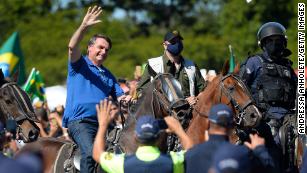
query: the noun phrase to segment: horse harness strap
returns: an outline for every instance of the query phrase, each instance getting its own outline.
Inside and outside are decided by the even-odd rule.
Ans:
[[[242,84],[241,80],[239,78],[232,74],[228,74],[221,79],[220,84],[221,91],[220,98],[220,103],[222,98],[222,93],[224,93],[227,98],[228,98],[230,102],[239,113],[238,118],[237,125],[241,125],[242,121],[242,120],[244,117],[245,111],[244,111],[249,105],[253,104],[253,100],[251,100],[251,99],[242,106],[232,97],[232,93],[231,92],[233,88],[232,86],[230,89],[226,88],[223,82],[225,79],[231,76],[237,81],[237,82]],[[244,90],[247,91],[247,89],[243,87]],[[242,85],[240,86],[244,86],[246,85]]]
[[[54,164],[55,162],[53,173],[72,172],[75,167],[74,162],[74,158],[73,156],[76,152],[77,147],[76,144],[68,142],[66,143],[64,143],[59,150],[55,161]]]
[[[221,79],[219,83],[220,83],[220,88],[221,92],[219,101],[220,103],[222,98],[223,92],[227,98],[228,98],[230,102],[235,108],[239,113],[239,121],[236,123],[239,125],[241,124],[243,117],[245,113],[244,111],[249,105],[253,104],[253,100],[250,100],[242,106],[234,99],[233,98],[231,93],[228,88],[226,88],[223,82],[225,82],[223,81],[229,77],[232,77],[238,82],[243,85],[240,85],[242,86],[246,86],[242,84],[242,82],[239,78],[232,74],[228,74]],[[203,117],[208,118],[208,116],[206,113],[202,112],[199,111],[195,105],[194,109],[199,115]],[[247,91],[247,88],[243,87],[244,90]]]

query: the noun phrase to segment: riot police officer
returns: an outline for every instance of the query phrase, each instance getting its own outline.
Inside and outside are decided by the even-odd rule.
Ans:
[[[258,44],[263,52],[259,54],[248,57],[245,63],[242,64],[240,72],[240,76],[250,89],[253,97],[264,116],[264,120],[258,128],[259,131],[266,139],[269,150],[277,165],[281,165],[282,155],[282,142],[278,134],[279,130],[283,123],[286,116],[291,114],[295,106],[297,78],[291,66],[292,62],[288,58],[291,52],[287,47],[287,39],[285,27],[279,23],[275,22],[268,22],[261,26],[257,34],[258,40]]]

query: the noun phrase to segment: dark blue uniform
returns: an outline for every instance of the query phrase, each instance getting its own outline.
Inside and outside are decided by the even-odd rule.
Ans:
[[[267,118],[281,119],[294,108],[296,93],[297,78],[291,66],[291,61],[285,58],[281,58],[275,61],[269,57],[265,51],[263,54],[257,55],[251,57],[244,63],[242,68],[240,74],[243,80],[251,90],[253,96],[258,105],[262,111],[266,113]]]
[[[202,173],[207,172],[211,168],[213,163],[213,159],[218,151],[221,147],[226,145],[230,145],[228,138],[228,136],[220,135],[210,135],[208,141],[197,145],[192,148],[186,152],[185,157],[185,173]],[[274,172],[274,163],[265,146],[257,146],[250,154],[250,158],[252,163],[252,172]],[[244,148],[246,146],[241,146]]]
[[[185,164],[186,173],[199,173],[208,172],[209,169],[212,165],[212,160],[216,152],[220,146],[224,144],[229,142],[228,140],[228,136],[220,135],[210,135],[208,141],[197,145],[192,148],[186,152],[185,156],[186,166]]]

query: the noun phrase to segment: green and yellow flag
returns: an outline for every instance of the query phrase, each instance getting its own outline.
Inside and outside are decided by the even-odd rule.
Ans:
[[[43,81],[39,71],[38,71],[34,68],[32,68],[31,72],[27,80],[27,81],[22,87],[28,94],[30,97],[32,101],[37,98],[41,101],[43,102],[46,101],[45,89],[45,85]]]
[[[19,35],[18,32],[14,32],[9,38],[2,46],[0,50],[0,68],[1,68],[3,72],[5,77],[11,77],[13,74],[18,73],[18,77],[17,82],[20,86],[21,85],[25,82],[26,77],[25,75],[25,71],[24,60],[20,45]]]

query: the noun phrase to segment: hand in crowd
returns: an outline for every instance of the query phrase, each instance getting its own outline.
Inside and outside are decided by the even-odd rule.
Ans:
[[[124,96],[120,96],[118,99],[118,101],[122,101],[126,103],[130,102],[132,98],[132,96],[128,95],[122,95]]]
[[[101,100],[99,105],[96,105],[97,114],[99,125],[100,126],[108,126],[109,123],[113,120],[115,115],[113,113],[111,116],[110,112],[112,104],[111,101],[109,101],[106,99],[102,101]]]
[[[244,142],[244,143],[248,148],[252,150],[261,145],[264,145],[265,143],[265,139],[261,137],[257,134],[251,134],[249,135],[250,137],[251,142],[250,143],[248,142]]]
[[[82,25],[86,27],[96,24],[101,22],[101,20],[97,20],[100,15],[102,12],[102,11],[101,7],[93,6],[95,7],[89,7],[87,12],[83,20]]]
[[[197,97],[193,96],[191,96],[187,98],[186,99],[191,106],[195,105],[196,104],[198,100]]]
[[[168,126],[168,130],[167,128],[166,131],[168,133],[175,133],[181,129],[182,129],[182,127],[179,121],[173,117],[172,116],[168,116],[164,118],[165,121]]]

